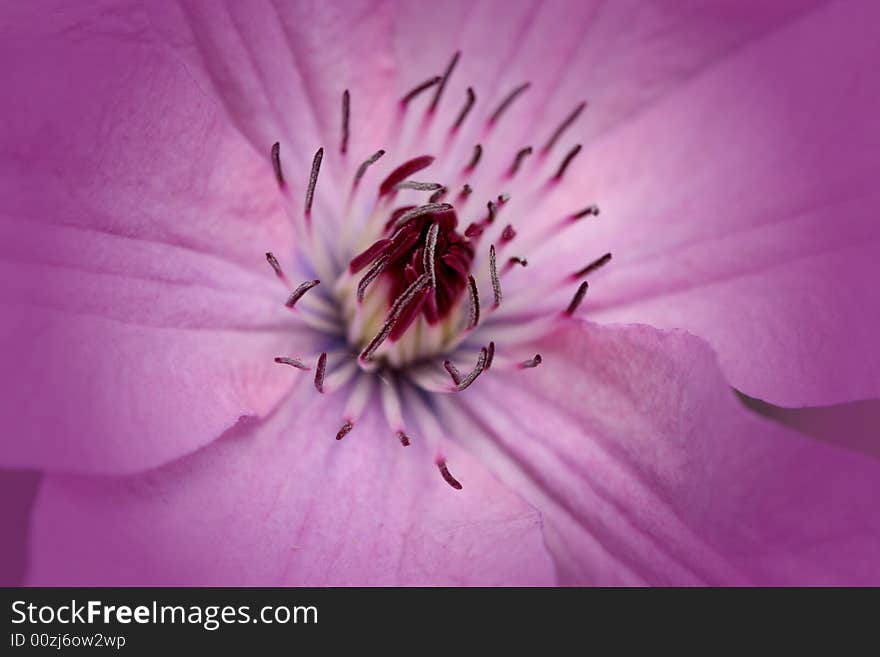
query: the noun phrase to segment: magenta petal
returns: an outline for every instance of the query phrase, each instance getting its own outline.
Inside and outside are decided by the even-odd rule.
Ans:
[[[464,490],[455,492],[439,475],[423,439],[414,435],[405,449],[372,410],[339,443],[333,438],[343,423],[340,398],[319,396],[305,384],[266,422],[233,432],[204,450],[154,472],[125,478],[47,477],[37,501],[31,539],[30,584],[149,585],[536,585],[554,583],[553,564],[544,548],[538,513],[502,486],[465,453],[455,449],[446,455]]]
[[[537,370],[498,372],[496,368],[468,393],[444,405],[444,417],[455,418],[448,426],[501,475],[505,481],[543,512],[548,542],[563,581],[570,584],[832,584],[875,585],[880,583],[880,517],[875,506],[880,489],[880,463],[873,458],[831,447],[754,416],[740,404],[724,380],[713,353],[704,342],[682,331],[661,331],[643,326],[600,327],[572,321],[537,346],[545,363]]]

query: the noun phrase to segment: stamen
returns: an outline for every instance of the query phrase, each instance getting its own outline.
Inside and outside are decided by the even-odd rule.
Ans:
[[[466,329],[469,330],[477,326],[480,318],[480,307],[478,289],[474,277],[469,274],[467,285],[470,302],[470,311],[469,320]]]
[[[280,157],[280,142],[275,142],[271,148],[271,158],[274,171],[279,187],[284,188],[285,186],[285,182],[282,171]]]
[[[591,203],[591,205],[575,213],[570,217],[575,220],[582,218],[589,215],[596,216],[600,215],[600,211],[597,205]]]
[[[485,224],[489,225],[493,224],[496,218],[497,208],[496,204],[492,201],[487,201],[487,216],[485,220]]]
[[[322,351],[317,361],[314,385],[318,392],[323,394],[324,391],[323,386],[326,368],[327,358],[327,353]]]
[[[460,392],[468,388],[485,369],[485,365],[488,358],[488,351],[486,347],[482,347],[480,351],[477,362],[473,370],[466,376],[459,381],[456,386],[456,390]]]
[[[548,140],[542,150],[545,154],[550,151],[561,136],[574,122],[579,116],[585,108],[587,104],[586,102],[581,102],[562,122],[557,128]]]
[[[612,253],[607,253],[573,274],[571,278],[580,278],[600,268],[609,262],[612,257]]]
[[[436,290],[436,274],[435,267],[436,247],[439,230],[439,224],[433,223],[429,229],[426,238],[426,242],[423,257],[423,265],[424,271],[428,273],[430,277],[430,286]]]
[[[525,369],[534,368],[538,366],[542,363],[542,358],[540,354],[536,354],[533,358],[525,361],[519,364],[518,367],[521,369]]]
[[[464,199],[468,197],[473,192],[472,188],[469,184],[465,183],[460,191],[459,196]]]
[[[281,280],[286,282],[286,277],[283,272],[279,262],[272,252],[266,252],[265,256],[266,256],[267,261],[274,271],[277,277]]]
[[[530,83],[526,82],[518,86],[505,97],[490,118],[488,122],[491,125],[497,122],[497,121],[506,109],[523,93],[530,87]]]
[[[312,164],[310,174],[309,181],[306,193],[305,208],[305,215],[310,217],[315,189],[317,182],[323,156],[323,149],[321,146],[315,154]]]
[[[310,367],[306,365],[301,361],[297,359],[293,358],[285,357],[275,357],[274,360],[275,363],[288,365],[296,368],[301,370],[308,371]]]
[[[383,149],[380,149],[372,155],[360,165],[356,173],[353,184],[356,187],[368,168],[382,157],[387,152]]]
[[[300,298],[307,292],[314,287],[320,284],[320,280],[316,279],[304,282],[297,287],[288,298],[285,304],[286,307],[293,308]]]
[[[484,371],[489,370],[494,359],[495,349],[495,345],[494,341],[490,341],[487,350],[487,355],[486,362],[484,367]]]
[[[397,230],[411,220],[427,214],[436,213],[447,212],[453,209],[452,205],[445,203],[428,203],[411,209],[405,212],[398,218],[393,226],[393,230]]]
[[[496,256],[496,250],[494,245],[490,245],[489,254],[489,265],[491,282],[494,296],[494,307],[497,308],[500,304],[502,300],[502,292],[497,269]]]
[[[397,435],[403,447],[410,446],[410,439],[406,433],[402,431],[397,431]]]
[[[516,232],[512,225],[508,224],[503,230],[501,234],[501,241],[504,243],[508,242],[514,239],[517,233]]]
[[[471,238],[475,238],[480,236],[484,231],[483,227],[477,223],[471,223],[466,229],[464,233],[465,237]]]
[[[451,129],[453,132],[459,129],[475,103],[476,97],[475,93],[472,87],[467,87],[467,97],[464,105]]]
[[[437,183],[420,182],[408,180],[397,184],[394,189],[398,190],[407,189],[419,191],[435,191],[443,188],[443,184]]]
[[[448,470],[445,460],[439,459],[436,464],[444,480],[453,488],[461,491],[462,487],[461,483],[456,480]]]
[[[341,154],[346,154],[348,145],[349,135],[350,103],[350,94],[348,89],[346,89],[343,94],[342,101],[342,134],[340,150]]]
[[[565,312],[566,315],[573,316],[573,315],[582,302],[589,286],[587,281],[583,281],[576,292]]]
[[[382,257],[374,263],[370,270],[362,277],[358,284],[356,295],[357,300],[360,304],[363,302],[367,288],[384,270],[388,262],[388,257]]]
[[[481,158],[483,150],[481,144],[476,144],[474,147],[472,157],[469,163],[464,169],[469,172],[475,169]]]
[[[396,300],[389,311],[388,318],[380,331],[360,354],[360,358],[363,362],[369,360],[373,354],[385,340],[391,332],[395,325],[410,303],[414,300],[416,296],[429,282],[429,276],[423,273],[419,278],[414,281]]]
[[[462,378],[460,371],[457,368],[450,360],[444,360],[444,367],[447,371],[455,384],[457,385],[461,382]]]
[[[441,186],[436,192],[429,197],[429,203],[434,203],[439,202],[448,191],[447,187]]]
[[[422,93],[433,86],[439,84],[442,80],[442,76],[435,76],[419,84],[406,94],[401,100],[401,105],[405,107],[409,102]]]
[[[510,199],[510,194],[506,193],[503,193],[498,195],[497,199],[497,203],[500,207],[501,206],[507,203]]]
[[[379,191],[379,196],[383,196],[393,191],[396,185],[408,178],[413,174],[429,166],[434,160],[433,156],[426,155],[414,158],[405,162],[399,166],[387,176],[380,186]]]
[[[520,265],[523,267],[528,267],[528,262],[526,258],[517,256],[512,256],[514,257],[509,258],[508,263],[510,266],[515,265]]]
[[[431,103],[429,107],[429,112],[433,112],[436,108],[447,83],[457,64],[461,54],[461,51],[456,51],[451,60],[439,84],[438,85]]]
[[[571,162],[578,154],[581,150],[582,146],[581,144],[577,144],[569,151],[563,160],[553,179],[557,181],[561,179]]]
[[[526,157],[532,154],[533,150],[531,146],[527,146],[518,151],[512,164],[509,170],[508,175],[512,177],[517,173],[522,163]]]
[[[349,421],[346,421],[338,432],[336,436],[336,441],[341,440],[351,431],[353,427],[353,423]]]

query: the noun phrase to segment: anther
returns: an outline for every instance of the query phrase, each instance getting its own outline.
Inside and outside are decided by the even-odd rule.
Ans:
[[[430,280],[428,274],[422,274],[419,278],[414,281],[396,300],[390,309],[385,323],[380,331],[371,341],[361,353],[359,357],[362,361],[368,361],[385,340],[387,339],[395,325],[409,305]]]
[[[518,367],[521,369],[525,369],[534,368],[538,366],[542,363],[542,358],[540,354],[536,354],[533,358],[519,363]]]
[[[410,439],[406,433],[402,431],[398,431],[397,434],[398,438],[400,441],[401,445],[405,447],[410,445]]]
[[[427,214],[447,212],[453,209],[452,205],[445,203],[429,203],[411,209],[403,213],[395,222],[393,229],[396,230],[407,223],[411,220]]]
[[[267,261],[274,271],[276,275],[280,280],[285,281],[287,280],[277,259],[272,252],[266,252],[265,256],[266,256]]]
[[[598,216],[600,213],[599,206],[592,204],[581,210],[575,213],[571,217],[571,219],[576,220],[590,215],[594,216]]]
[[[275,363],[287,365],[294,367],[301,370],[307,371],[311,368],[306,365],[301,361],[297,359],[293,358],[285,357],[275,357],[274,360]]]
[[[612,253],[607,253],[576,272],[572,276],[572,278],[580,278],[592,272],[597,270],[609,262],[612,257]]]
[[[327,358],[327,352],[322,352],[318,358],[316,368],[314,383],[315,387],[320,394],[324,392],[323,386],[326,368]]]
[[[562,122],[557,128],[548,140],[542,150],[543,154],[550,151],[561,136],[574,122],[579,116],[585,108],[587,104],[586,102],[581,102]]]
[[[441,459],[436,462],[436,464],[444,480],[453,488],[461,491],[462,487],[461,483],[456,480],[449,471],[445,461]]]
[[[433,223],[429,229],[426,237],[426,241],[423,259],[423,267],[425,272],[429,274],[430,280],[430,286],[436,290],[436,274],[435,267],[436,247],[439,230],[439,224]]]
[[[393,191],[396,185],[408,178],[413,174],[427,167],[436,159],[432,156],[426,155],[414,158],[405,162],[392,171],[381,184],[379,190],[379,195],[383,196]]]
[[[468,197],[473,192],[472,188],[469,184],[465,183],[460,191],[459,196],[464,199]]]
[[[530,83],[526,82],[518,86],[505,97],[491,116],[488,122],[491,125],[497,122],[500,117],[515,100],[530,87]]]
[[[445,195],[448,191],[447,187],[442,186],[429,197],[429,203],[436,203],[440,201]]]
[[[494,307],[497,308],[500,304],[502,300],[502,292],[497,269],[496,254],[496,250],[494,245],[490,245],[489,254],[489,263],[490,275],[494,298]]]
[[[428,111],[433,112],[436,108],[447,83],[453,72],[457,64],[461,54],[461,51],[456,51],[453,56],[441,80],[438,85]]]
[[[283,188],[285,184],[281,166],[280,155],[280,142],[275,142],[271,148],[271,159],[273,168],[278,185]]]
[[[439,84],[442,80],[442,76],[434,76],[418,85],[401,98],[401,105],[405,107],[409,102],[422,93],[433,86]]]
[[[523,267],[528,267],[528,262],[526,258],[517,256],[509,257],[508,264],[508,269],[515,265],[519,265]]]
[[[317,182],[323,156],[323,148],[319,148],[314,157],[312,163],[308,186],[306,191],[305,210],[305,215],[310,217],[315,189]]]
[[[506,193],[503,193],[498,195],[497,199],[497,203],[500,207],[501,206],[507,203],[510,199],[510,194]]]
[[[480,236],[484,232],[484,228],[480,224],[476,223],[472,223],[465,229],[464,236],[470,238],[475,238]]]
[[[470,307],[469,321],[466,327],[469,331],[478,325],[480,317],[480,307],[478,289],[474,277],[471,275],[468,276],[467,288],[469,293]]]
[[[293,308],[300,298],[304,295],[311,289],[321,283],[319,279],[315,279],[313,280],[305,281],[296,288],[290,295],[284,305],[289,308]]]
[[[532,154],[533,150],[531,146],[527,146],[518,151],[510,168],[508,174],[510,176],[514,176],[518,171],[525,158]]]
[[[420,182],[408,180],[395,184],[395,190],[400,190],[407,189],[419,191],[434,191],[442,189],[443,185],[439,183]]]
[[[367,288],[384,270],[388,262],[388,257],[382,257],[377,260],[364,276],[360,280],[357,287],[356,296],[358,303],[362,303],[364,299]]]
[[[583,281],[578,288],[565,312],[566,315],[573,316],[573,315],[582,302],[589,286],[587,281]]]
[[[503,230],[501,234],[501,239],[502,243],[508,242],[514,239],[517,233],[516,232],[512,225],[508,224]]]
[[[490,341],[487,348],[487,356],[486,361],[484,367],[484,371],[489,370],[491,366],[494,359],[495,349],[495,345],[494,341]]]
[[[558,181],[562,178],[565,172],[572,161],[578,154],[581,150],[582,146],[581,144],[577,144],[567,153],[560,165],[553,179]]]
[[[346,154],[348,145],[349,135],[350,105],[350,94],[347,88],[342,95],[342,133],[340,151],[342,154]]]
[[[481,144],[477,144],[474,146],[473,153],[471,159],[469,163],[464,169],[469,172],[475,169],[481,158],[483,150]]]
[[[492,201],[487,201],[487,217],[484,223],[491,225],[495,220],[497,212],[497,208],[496,204]]]
[[[336,436],[336,441],[341,440],[351,431],[353,427],[353,423],[349,421],[346,421],[338,432]]]
[[[377,151],[361,164],[358,169],[355,176],[353,186],[357,186],[360,180],[366,172],[369,167],[380,159],[386,152],[383,148]]]
[[[471,110],[476,100],[476,96],[472,87],[467,87],[467,97],[465,103],[456,120],[452,126],[451,130],[454,131],[458,130]]]
[[[473,370],[460,380],[456,385],[456,390],[460,392],[468,388],[485,369],[485,365],[488,358],[488,349],[484,346],[480,351],[477,362]]]
[[[460,371],[457,368],[450,360],[444,360],[444,367],[449,374],[454,383],[457,385],[461,382],[462,378]]]

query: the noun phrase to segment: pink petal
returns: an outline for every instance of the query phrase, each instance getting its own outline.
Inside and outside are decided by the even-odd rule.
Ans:
[[[684,327],[707,338],[719,352],[722,366],[731,383],[751,395],[782,405],[817,405],[880,396],[880,351],[873,335],[880,319],[880,298],[873,286],[880,272],[880,227],[875,210],[879,200],[875,178],[880,164],[880,126],[875,109],[880,103],[880,84],[873,68],[880,55],[875,26],[878,16],[875,3],[841,3],[822,8],[728,59],[628,126],[602,140],[575,171],[589,182],[589,195],[602,207],[602,216],[569,241],[579,249],[564,256],[548,248],[543,259],[580,265],[610,249],[615,261],[592,279],[586,312],[600,321],[640,321],[663,327]],[[530,258],[538,266],[543,257],[533,253]],[[578,207],[571,199],[567,212]]]
[[[548,541],[563,581],[570,584],[876,584],[880,581],[880,518],[875,503],[880,487],[880,463],[865,455],[826,445],[759,418],[743,408],[725,382],[713,352],[703,341],[681,331],[662,331],[639,325],[608,327],[570,321],[536,347],[544,361],[536,370],[492,372],[465,394],[441,408],[451,433],[465,442],[509,484],[542,512]]]
[[[289,268],[294,245],[266,151],[257,153],[236,133],[179,60],[154,38],[143,16],[121,4],[104,13],[92,6],[50,8],[17,6],[14,34],[4,34],[2,44],[6,91],[17,102],[4,105],[0,173],[4,204],[0,220],[0,313],[0,349],[5,371],[0,386],[4,465],[85,471],[129,471],[153,466],[201,447],[244,417],[270,411],[293,380],[271,360],[302,346],[281,306],[286,290],[270,271],[262,253],[272,249]]]
[[[48,476],[37,500],[31,539],[30,584],[151,585],[533,585],[554,583],[553,565],[543,546],[539,516],[458,449],[448,454],[450,466],[465,488],[456,492],[442,480],[423,441],[416,439],[404,449],[373,410],[340,442],[333,439],[343,420],[340,397],[319,396],[305,383],[277,413],[263,423],[231,433],[200,452],[152,473],[122,478]]]

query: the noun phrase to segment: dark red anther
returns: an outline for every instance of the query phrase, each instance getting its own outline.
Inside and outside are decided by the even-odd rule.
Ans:
[[[461,51],[456,51],[448,65],[446,70],[436,88],[434,96],[429,107],[429,111],[431,112],[435,111],[444,90],[457,64],[461,54]]]
[[[287,280],[277,259],[272,252],[266,252],[265,256],[266,256],[267,261],[274,271],[277,277],[281,280],[286,282]]]
[[[481,158],[483,150],[481,144],[476,144],[474,147],[471,159],[465,169],[466,173],[474,170],[479,162]]]
[[[316,368],[314,383],[315,387],[319,393],[323,393],[325,388],[323,388],[327,359],[327,352],[322,352],[318,358]]]
[[[517,173],[526,157],[532,154],[533,150],[531,146],[527,146],[518,151],[508,172],[508,176],[513,176]]]
[[[542,358],[540,354],[536,354],[533,358],[522,362],[517,366],[521,369],[525,369],[534,368],[538,366],[542,363]]]
[[[495,349],[495,345],[494,341],[490,341],[487,348],[487,354],[486,361],[484,367],[484,371],[488,371],[490,368],[494,359]]]
[[[487,201],[487,216],[485,222],[488,226],[494,223],[497,213],[497,208],[496,204],[492,201]]]
[[[433,163],[434,156],[424,155],[412,159],[405,162],[392,171],[381,184],[379,190],[379,195],[383,196],[393,191],[396,185],[408,178],[413,174],[424,169]]]
[[[502,206],[507,203],[510,199],[510,194],[506,193],[502,193],[497,196],[497,204],[499,207]]]
[[[600,213],[598,206],[593,204],[571,215],[572,220],[576,220],[590,215],[594,216],[598,216]]]
[[[587,103],[582,101],[562,122],[557,128],[548,140],[542,150],[543,154],[550,151],[561,136],[575,121],[586,107]]]
[[[319,148],[315,154],[312,163],[308,186],[306,191],[305,204],[305,215],[310,217],[314,195],[323,156],[323,148]]]
[[[572,278],[577,279],[597,270],[609,262],[612,258],[612,253],[607,253],[576,272],[572,276]]]
[[[438,84],[442,81],[442,76],[435,76],[419,84],[409,91],[406,95],[401,98],[401,105],[405,107],[413,99],[428,89]]]
[[[353,423],[350,421],[346,421],[336,435],[336,440],[342,440],[353,428]]]
[[[356,256],[350,261],[349,268],[350,273],[355,274],[371,263],[386,252],[393,243],[390,238],[385,238],[377,241],[360,254]]]
[[[518,86],[505,97],[491,116],[488,122],[491,125],[497,122],[500,117],[518,97],[530,87],[530,83],[526,82]]]
[[[398,431],[397,434],[398,438],[400,441],[401,445],[405,447],[410,445],[410,439],[406,433],[402,431]]]
[[[528,267],[528,262],[526,258],[517,256],[514,256],[508,259],[508,266],[519,265],[523,267]]]
[[[454,132],[459,129],[471,110],[476,100],[476,96],[472,87],[467,87],[467,97],[465,103],[456,120],[450,129]]]
[[[565,312],[566,315],[571,316],[574,314],[582,302],[589,286],[587,281],[582,281]]]
[[[359,166],[354,179],[353,186],[356,187],[369,167],[380,159],[387,152],[381,148],[372,155]]]
[[[460,191],[459,196],[461,199],[465,199],[470,196],[473,190],[469,184],[465,183]]]
[[[449,471],[447,466],[445,460],[439,459],[436,464],[444,480],[453,488],[459,490],[463,489],[461,483],[456,480]]]
[[[439,183],[414,181],[410,180],[406,180],[395,185],[395,190],[403,190],[405,189],[419,191],[435,191],[443,188],[443,185]]]
[[[497,269],[496,250],[494,245],[490,245],[489,254],[489,264],[491,284],[492,286],[494,298],[494,307],[497,308],[500,304],[502,300],[502,292]]]
[[[468,388],[485,369],[485,365],[488,359],[488,349],[484,346],[480,351],[476,365],[470,373],[460,379],[456,384],[456,390],[460,392]]]
[[[284,188],[285,184],[280,159],[280,142],[275,142],[271,148],[271,160],[276,179],[279,187]]]
[[[556,173],[552,179],[557,181],[561,179],[572,161],[578,155],[582,148],[582,144],[577,144],[567,153],[560,165]]]
[[[470,309],[469,320],[466,328],[469,330],[477,326],[480,318],[480,306],[478,289],[474,277],[468,274],[467,287],[469,293],[470,303]]]
[[[444,360],[444,367],[449,374],[451,378],[456,385],[460,384],[462,377],[460,372],[454,364],[449,360]]]
[[[475,238],[480,236],[484,231],[483,227],[477,223],[471,223],[465,230],[464,235],[469,238]]]
[[[502,243],[507,243],[514,239],[517,233],[516,232],[512,225],[508,224],[503,230],[501,234],[501,239]]]
[[[275,363],[288,365],[296,368],[302,370],[306,371],[310,369],[310,367],[306,365],[301,361],[297,359],[293,358],[285,357],[275,357],[274,360]]]
[[[290,295],[284,305],[289,308],[293,308],[298,301],[311,289],[321,283],[319,279],[316,279],[304,282],[297,287]]]
[[[436,203],[440,201],[444,197],[448,191],[447,187],[441,186],[438,190],[433,193],[429,198],[429,203]]]
[[[349,137],[350,105],[350,94],[347,88],[342,95],[342,134],[340,147],[340,151],[344,156],[347,152]]]

